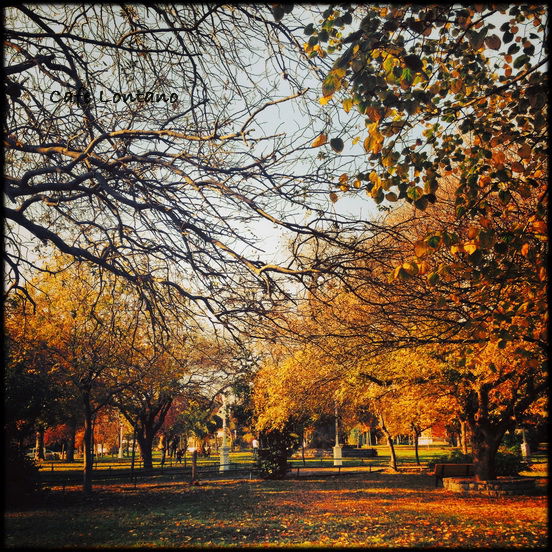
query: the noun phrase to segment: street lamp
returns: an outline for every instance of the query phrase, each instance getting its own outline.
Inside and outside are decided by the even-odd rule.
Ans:
[[[333,448],[333,466],[342,466],[342,447],[339,441],[339,426],[338,411],[337,400],[335,406],[335,424],[336,442]]]
[[[222,397],[222,409],[221,416],[223,424],[222,433],[222,444],[220,450],[220,462],[219,471],[221,472],[225,471],[229,469],[229,447],[227,443],[227,403],[226,396],[223,392]]]

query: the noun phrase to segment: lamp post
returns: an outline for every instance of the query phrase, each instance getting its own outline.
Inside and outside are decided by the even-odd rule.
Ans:
[[[333,466],[342,466],[342,447],[339,442],[339,425],[338,412],[337,401],[335,407],[335,424],[336,442],[333,448]]]
[[[222,411],[221,415],[223,424],[222,433],[222,444],[220,450],[220,462],[219,471],[222,472],[228,470],[229,466],[229,448],[227,442],[227,407],[226,396],[224,393],[222,396]]]
[[[521,431],[522,435],[522,439],[521,448],[522,455],[526,460],[530,458],[530,447],[528,442],[527,439],[526,429],[522,427]]]

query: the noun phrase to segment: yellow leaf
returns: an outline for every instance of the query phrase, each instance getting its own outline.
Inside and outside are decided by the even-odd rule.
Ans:
[[[408,274],[413,276],[417,274],[418,274],[419,270],[418,265],[414,262],[406,261],[408,262],[403,263],[402,267]]]
[[[524,243],[521,248],[521,253],[523,256],[527,256],[529,252],[530,248],[530,246],[528,243]]]
[[[378,186],[381,184],[381,180],[379,176],[375,171],[371,171],[371,172],[369,175],[369,179],[374,185]]]
[[[358,137],[353,138],[352,143],[354,145],[358,143],[360,141],[361,137],[357,136]]]
[[[321,134],[312,142],[311,146],[314,147],[319,147],[323,145],[327,142],[327,137],[325,134]]]
[[[322,105],[326,105],[331,100],[332,96],[331,95],[326,97],[322,97],[319,99],[319,103]]]
[[[376,154],[380,152],[383,146],[383,135],[379,132],[378,123],[374,123],[367,125],[369,134],[369,135],[364,142],[364,147],[366,152]]]
[[[472,254],[476,251],[478,247],[476,243],[472,241],[470,242],[465,242],[464,245],[464,249],[467,253],[471,255]]]
[[[459,252],[463,252],[464,250],[462,244],[458,244],[460,245],[452,245],[450,249],[451,253],[452,254],[454,255]]]
[[[353,184],[355,188],[359,188],[361,187],[361,183],[358,179],[354,181]]]
[[[353,101],[352,98],[348,98],[343,101],[343,108],[346,113],[349,113],[353,105]]]

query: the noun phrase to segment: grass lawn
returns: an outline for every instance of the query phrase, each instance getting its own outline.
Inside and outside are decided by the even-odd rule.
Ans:
[[[203,481],[199,486],[161,480],[137,485],[96,486],[93,495],[85,498],[77,487],[62,491],[51,490],[40,503],[31,507],[5,513],[4,540],[6,547],[67,547],[186,547],[303,546],[430,547],[545,548],[547,544],[547,496],[542,488],[537,495],[499,498],[456,495],[436,488],[430,475],[366,472],[330,477],[316,475],[280,481],[240,480]]]

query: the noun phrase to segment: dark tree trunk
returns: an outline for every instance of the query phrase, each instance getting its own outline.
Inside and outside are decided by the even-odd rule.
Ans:
[[[92,492],[93,459],[93,416],[91,406],[85,397],[84,406],[85,415],[84,420],[84,433],[83,442],[84,456],[83,479],[83,491],[86,495]]]
[[[75,419],[71,418],[68,422],[69,432],[69,436],[67,440],[67,445],[66,462],[74,462],[75,445],[76,423]]]
[[[153,465],[152,452],[154,435],[152,435],[145,427],[144,430],[137,432],[137,440],[139,445],[143,463],[143,467],[144,471],[148,472],[153,470]]]
[[[480,481],[484,481],[496,479],[496,469],[495,462],[496,454],[505,431],[498,428],[487,427],[485,428],[476,426],[472,428],[472,448],[474,463],[475,478]]]
[[[420,466],[419,451],[419,435],[420,433],[415,429],[414,428],[412,435],[414,445],[416,464]]]

